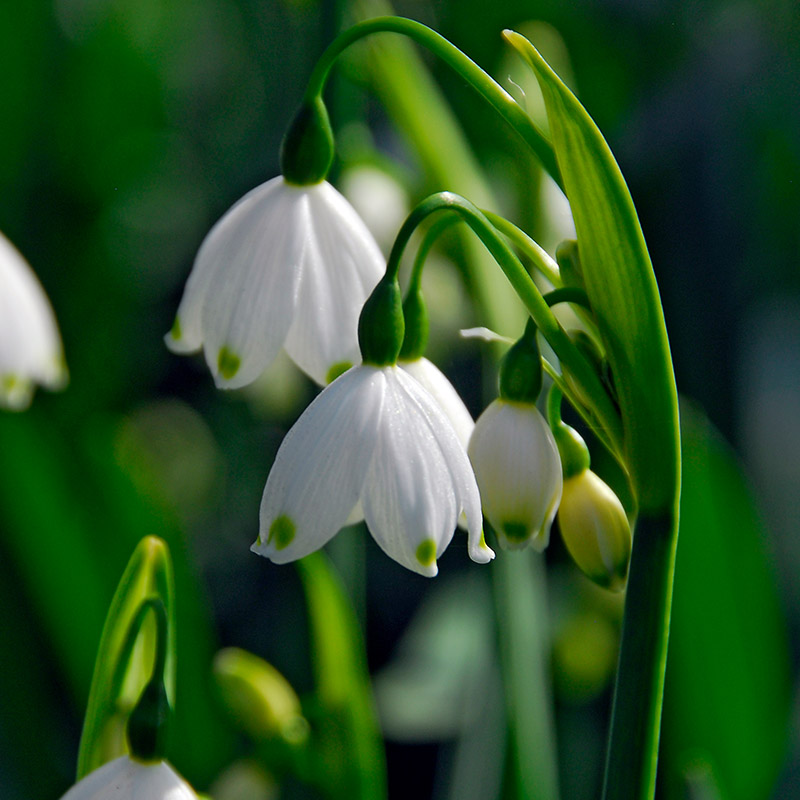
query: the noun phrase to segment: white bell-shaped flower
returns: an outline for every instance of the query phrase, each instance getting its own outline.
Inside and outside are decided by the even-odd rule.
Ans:
[[[479,490],[468,458],[455,431],[437,403],[413,377],[395,366],[360,365],[348,371],[321,392],[289,432],[279,449],[262,498],[259,538],[251,549],[277,563],[285,563],[302,557],[322,547],[343,527],[360,502],[367,526],[380,547],[395,561],[424,576],[437,575],[437,560],[451,540],[461,511],[467,516],[469,557],[482,564],[495,556],[483,540]]]
[[[42,287],[26,261],[6,238],[0,233],[0,407],[20,409],[29,405],[35,383],[51,389],[61,388],[65,384],[67,377],[61,342],[53,312]]]
[[[202,349],[219,388],[238,388],[256,380],[283,347],[298,366],[321,385],[360,359],[356,327],[361,307],[383,273],[386,264],[376,243],[357,213],[337,190],[325,181],[309,185],[293,185],[278,176],[247,193],[219,220],[202,244],[184,292],[172,331],[164,338],[172,351],[184,354]]]
[[[481,493],[484,512],[497,533],[500,544],[513,550],[530,545],[540,552],[549,544],[550,529],[561,498],[563,484],[561,463],[555,440],[545,419],[533,404],[498,399],[490,404],[476,422],[468,450]]]
[[[411,360],[399,360],[397,365],[413,376],[428,392],[435,399],[450,421],[462,445],[466,449],[475,424],[473,419],[459,395],[446,376],[430,361],[424,357]]]
[[[197,800],[197,796],[188,783],[181,778],[166,761],[142,762],[125,755],[105,764],[85,777],[62,796],[61,800]]]

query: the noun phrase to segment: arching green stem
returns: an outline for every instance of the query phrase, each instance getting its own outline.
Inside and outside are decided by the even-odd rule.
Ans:
[[[562,287],[547,293],[543,297],[548,306],[551,307],[559,303],[565,302],[579,305],[590,311],[591,307],[586,292],[580,288],[574,287]]]
[[[482,212],[496,229],[505,236],[521,251],[528,257],[535,268],[556,287],[561,287],[563,283],[557,262],[533,239],[523,230],[508,220],[498,214],[482,209]]]
[[[389,32],[405,35],[426,48],[445,62],[481,94],[489,103],[511,126],[534,152],[544,168],[559,185],[563,186],[559,170],[551,144],[527,114],[507,91],[482,69],[445,38],[421,23],[401,17],[383,16],[359,23],[341,33],[322,54],[313,71],[305,94],[305,101],[312,102],[321,96],[328,76],[334,62],[342,52],[355,42],[374,33]]]
[[[413,232],[431,214],[445,210],[457,213],[477,235],[499,265],[544,337],[548,341],[564,367],[569,370],[585,397],[591,398],[594,419],[585,419],[593,429],[599,425],[605,432],[604,442],[610,443],[612,451],[618,458],[622,450],[622,432],[621,421],[613,402],[590,365],[572,342],[553,314],[536,285],[518,258],[482,212],[464,198],[449,192],[442,192],[430,196],[416,207],[405,221],[398,234],[388,260],[385,280],[396,280],[402,255]]]

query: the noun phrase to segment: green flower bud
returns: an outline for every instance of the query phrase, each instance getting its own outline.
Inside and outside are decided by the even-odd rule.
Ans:
[[[540,351],[536,337],[536,325],[529,319],[524,334],[508,351],[501,362],[499,374],[499,397],[503,400],[528,404],[535,404],[542,387],[542,372]]]
[[[280,162],[281,173],[287,183],[301,186],[319,183],[326,178],[333,160],[334,150],[334,139],[326,107],[321,98],[317,97],[311,102],[305,101],[297,111],[285,135],[281,145]]]
[[[627,515],[619,499],[605,482],[589,469],[585,469],[564,480],[561,502],[558,512],[558,521],[562,537],[572,558],[585,575],[599,585],[612,591],[621,591],[625,586],[631,551],[632,537]]]
[[[291,685],[272,665],[252,654],[236,648],[228,648],[219,652],[214,660],[213,671],[223,702],[236,720],[253,739],[281,739],[292,746],[304,742],[308,734],[308,725],[302,714],[298,697]]]
[[[403,342],[399,357],[406,361],[414,361],[423,357],[427,346],[429,327],[428,314],[421,290],[418,286],[415,290],[409,291],[403,303],[403,312],[405,329]]]
[[[375,366],[388,366],[396,363],[403,343],[405,329],[400,288],[397,279],[385,276],[379,282],[365,303],[360,316],[358,326],[358,336],[363,362]]]

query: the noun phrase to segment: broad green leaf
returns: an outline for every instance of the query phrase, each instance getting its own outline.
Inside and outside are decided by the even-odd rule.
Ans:
[[[165,680],[170,702],[174,704],[175,688],[175,634],[174,581],[169,553],[165,543],[156,537],[148,536],[141,540],[130,560],[121,579],[111,604],[101,638],[91,687],[78,758],[78,780],[103,764],[127,752],[127,744],[124,733],[128,715],[152,672],[155,629],[152,618],[145,621],[132,649],[129,649],[131,626],[143,601],[152,597],[161,598],[167,612],[169,623],[169,646]]]
[[[787,721],[791,701],[786,632],[776,593],[775,580],[764,549],[765,533],[750,491],[732,451],[700,411],[684,404],[681,409],[683,441],[683,482],[672,623],[664,708],[664,753],[661,770],[668,797],[685,797],[680,785],[683,775],[698,758],[707,763],[720,789],[720,796],[734,800],[755,800],[770,797],[786,749]]]
[[[588,113],[526,38],[508,30],[505,37],[519,51],[538,79],[544,97],[554,148],[574,217],[584,281],[613,373],[623,421],[626,459],[642,511],[661,512],[673,508],[679,487],[679,452],[677,396],[662,308],[650,259],[631,196],[610,149]]]
[[[324,553],[315,553],[297,562],[307,600],[311,630],[311,653],[316,677],[316,699],[319,706],[319,717],[309,717],[316,740],[319,768],[318,780],[323,783],[326,794],[338,800],[383,800],[386,795],[385,757],[372,696],[363,641],[353,609],[340,582]]]

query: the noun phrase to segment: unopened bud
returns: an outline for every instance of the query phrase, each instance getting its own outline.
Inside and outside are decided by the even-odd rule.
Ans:
[[[255,739],[282,739],[289,744],[294,745],[302,743],[308,735],[308,723],[302,715],[299,698],[290,684],[274,667],[259,657],[238,648],[227,648],[218,653],[214,661],[213,671],[224,703],[235,719]]]
[[[571,556],[580,569],[597,584],[612,591],[621,591],[625,586],[631,550],[632,536],[627,516],[619,499],[606,483],[589,469],[585,469],[565,479],[558,515],[559,525],[562,537]]]

